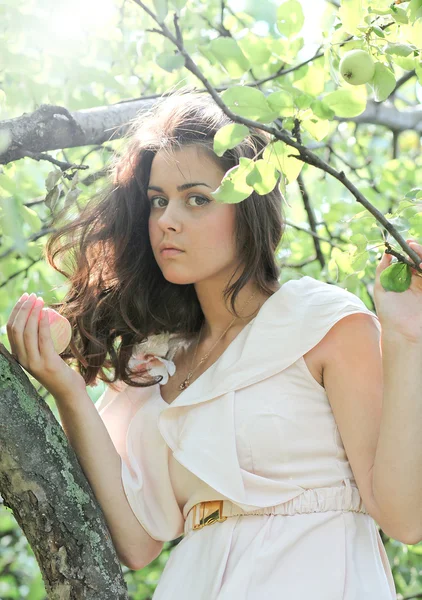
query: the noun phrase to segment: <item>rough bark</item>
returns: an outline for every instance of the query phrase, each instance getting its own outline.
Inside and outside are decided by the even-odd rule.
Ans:
[[[122,102],[109,106],[104,106],[71,112],[62,106],[42,105],[32,113],[8,120],[0,121],[0,138],[8,141],[6,150],[0,153],[0,164],[6,164],[24,157],[31,153],[36,153],[89,145],[99,145],[111,140],[123,137],[130,123],[140,111],[148,110],[157,101],[156,97]],[[379,103],[370,100],[365,111],[357,117],[345,119],[337,117],[337,121],[350,121],[358,123],[371,123],[389,128],[397,132],[412,130],[422,133],[422,111],[419,106],[399,111],[391,102]]]
[[[38,562],[48,598],[53,600],[90,599],[128,600],[127,588],[116,552],[101,509],[60,424],[46,403],[41,399],[24,371],[1,343],[0,346],[0,492],[6,506],[11,509],[16,520],[26,537]]]

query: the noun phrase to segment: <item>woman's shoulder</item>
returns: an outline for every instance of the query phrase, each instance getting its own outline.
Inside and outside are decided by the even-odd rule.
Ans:
[[[315,278],[307,275],[297,279],[292,279],[288,281],[285,290],[285,296],[294,298],[299,297],[303,303],[313,304],[317,303],[324,297],[340,301],[344,301],[365,307],[364,303],[359,296],[339,284],[326,282]]]

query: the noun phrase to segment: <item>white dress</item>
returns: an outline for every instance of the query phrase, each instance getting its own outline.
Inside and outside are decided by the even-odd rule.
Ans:
[[[257,315],[236,337],[217,360],[169,405],[161,397],[159,384],[146,388],[133,388],[119,382],[119,392],[108,388],[95,404],[122,459],[122,483],[135,516],[154,539],[166,541],[184,536],[172,551],[153,596],[157,600],[396,600],[396,592],[388,559],[375,523],[362,502],[325,390],[310,374],[303,356],[321,340],[336,322],[349,314],[364,313],[371,315],[380,331],[380,321],[357,296],[339,287],[306,276],[286,283],[262,305]],[[248,511],[283,504],[283,514],[234,516],[197,530],[185,531],[185,519],[190,507],[201,501],[226,499]]]

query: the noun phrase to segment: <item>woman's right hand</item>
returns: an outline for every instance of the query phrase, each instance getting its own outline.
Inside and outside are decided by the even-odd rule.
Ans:
[[[42,311],[42,315],[40,319],[41,310],[44,302],[42,298],[38,298],[35,294],[24,294],[16,303],[7,322],[7,332],[12,354],[22,366],[27,371],[36,379],[56,398],[64,396],[70,392],[74,394],[75,390],[87,391],[84,377],[68,366],[55,350],[51,336],[47,310]]]

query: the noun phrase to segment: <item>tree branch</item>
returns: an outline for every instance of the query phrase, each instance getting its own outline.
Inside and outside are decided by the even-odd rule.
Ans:
[[[121,138],[127,133],[131,122],[139,112],[149,110],[153,105],[156,98],[165,96],[151,95],[139,100],[124,100],[113,105],[71,112],[72,121],[64,119],[45,121],[40,129],[36,112],[0,122],[0,140],[3,136],[9,139],[7,149],[0,154],[0,164],[7,164],[35,153],[47,152],[52,150],[103,144],[108,141]],[[356,117],[350,118],[333,117],[340,122],[369,123],[382,126],[395,131],[413,130],[422,134],[422,107],[414,107],[399,111],[391,102],[377,103],[370,99],[364,112]],[[258,87],[270,79],[268,78],[244,84],[249,87]],[[271,80],[297,68],[293,67],[272,76]],[[214,88],[216,92],[223,92],[227,87]],[[204,93],[208,90],[198,90],[198,93]],[[271,93],[263,91],[264,95]]]
[[[309,195],[305,186],[302,174],[300,173],[297,179],[298,184],[299,188],[302,198],[304,206],[308,219],[311,230],[316,233],[316,220],[313,208],[310,201]],[[323,253],[321,247],[319,240],[316,235],[314,238],[314,245],[316,254],[316,258],[320,264],[322,269],[325,265],[325,258]]]
[[[1,343],[0,345],[0,489],[5,506],[12,509],[14,517],[25,535],[35,555],[45,584],[48,597],[74,599],[128,600],[128,594],[121,567],[102,511],[63,430],[46,403],[41,400],[22,368]]]

